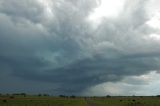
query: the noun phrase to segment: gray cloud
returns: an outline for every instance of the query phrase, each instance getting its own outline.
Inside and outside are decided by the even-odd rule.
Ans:
[[[159,52],[159,43],[149,40],[143,39],[154,32],[154,30],[146,25],[148,19],[145,8],[147,1],[140,0],[136,0],[132,2],[127,1],[123,10],[117,18],[104,18],[99,25],[95,28],[92,27],[92,22],[87,20],[87,17],[95,10],[93,9],[99,5],[94,0],[82,0],[76,1],[72,0],[64,1],[62,0],[58,1],[56,0],[52,1],[48,0],[49,4],[43,4],[38,0],[33,1],[27,0],[2,0],[0,4],[0,68],[2,73],[0,85],[6,86],[2,83],[8,82],[11,80],[15,80],[15,82],[19,82],[19,88],[27,92],[24,88],[23,82],[38,83],[43,82],[42,86],[46,85],[50,86],[39,90],[49,92],[56,94],[64,93],[65,94],[80,94],[86,89],[99,84],[110,81],[113,82],[119,81],[127,76],[146,74],[150,71],[160,69],[159,64],[160,57]],[[24,79],[21,81],[17,80],[19,79]],[[9,84],[5,87],[8,88]],[[4,92],[1,88],[0,91]],[[33,88],[37,88],[35,85]],[[33,92],[37,92],[34,89]]]

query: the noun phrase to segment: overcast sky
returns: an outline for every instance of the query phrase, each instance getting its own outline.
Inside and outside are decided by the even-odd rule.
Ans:
[[[47,93],[55,95],[63,94],[70,95],[96,95],[100,96],[105,95],[155,95],[160,94],[160,32],[160,0],[0,0],[0,93],[14,93],[18,92],[35,93]]]

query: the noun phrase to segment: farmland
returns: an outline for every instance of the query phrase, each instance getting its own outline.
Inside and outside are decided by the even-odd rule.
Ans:
[[[25,96],[20,95],[16,96],[9,96],[3,95],[5,96],[0,96],[0,106],[160,106],[160,97],[150,96],[130,96],[124,96],[102,97],[64,97],[46,96],[33,96],[29,95]]]

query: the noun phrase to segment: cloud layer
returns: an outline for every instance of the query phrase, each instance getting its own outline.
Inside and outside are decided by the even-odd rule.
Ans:
[[[116,17],[110,17],[104,16],[94,20],[90,20],[89,17],[94,14],[95,10],[101,4],[96,0],[81,0],[77,1],[71,0],[63,1],[65,0],[34,0],[36,1],[28,0],[1,0],[0,3],[0,70],[2,74],[0,76],[0,86],[4,86],[0,90],[2,92],[16,92],[20,91],[37,93],[37,91],[33,89],[38,89],[38,92],[47,92],[54,94],[73,94],[82,95],[83,92],[97,85],[109,82],[113,82],[122,81],[125,77],[143,75],[155,70],[159,73],[160,65],[159,66],[160,60],[160,45],[158,37],[159,37],[159,29],[152,27],[148,22],[153,23],[152,21],[151,10],[148,5],[156,0],[150,0],[146,1],[142,0],[136,0],[132,1],[126,0],[120,12]],[[16,85],[8,83],[14,81]],[[154,11],[159,9],[152,8]],[[15,88],[13,90],[9,87]]]

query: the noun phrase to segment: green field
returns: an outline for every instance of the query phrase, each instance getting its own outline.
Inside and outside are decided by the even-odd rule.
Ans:
[[[110,97],[79,97],[73,98],[67,97],[63,97],[45,96],[0,96],[0,106],[160,106],[160,97],[136,97],[138,96],[130,97]]]

